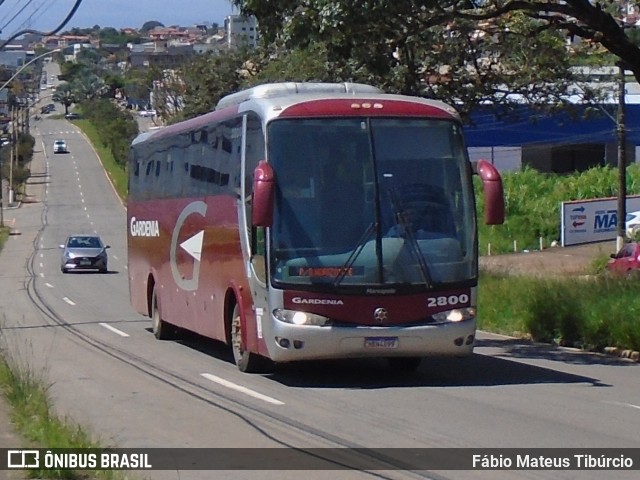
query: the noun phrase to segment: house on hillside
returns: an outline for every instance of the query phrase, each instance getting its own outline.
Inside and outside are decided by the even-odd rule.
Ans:
[[[139,45],[132,45],[128,57],[128,65],[132,68],[143,68],[153,66],[161,68],[174,68],[184,64],[186,60],[195,54],[193,47],[191,44],[175,46],[160,46],[153,44],[141,44]]]
[[[20,67],[25,64],[32,55],[30,56],[27,51],[23,50],[2,50],[0,53],[0,65],[1,65],[9,69],[14,70]]]
[[[228,15],[224,21],[225,37],[229,48],[233,47],[246,46],[250,48],[255,48],[258,44],[257,20],[254,16]]]

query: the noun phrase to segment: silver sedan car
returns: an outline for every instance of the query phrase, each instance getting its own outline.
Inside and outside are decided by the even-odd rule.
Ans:
[[[59,247],[63,250],[61,261],[61,269],[62,273],[66,273],[71,270],[97,270],[102,273],[108,272],[108,258],[106,250],[111,247],[105,244],[99,236],[95,235],[84,235],[80,234],[67,237],[65,243]]]

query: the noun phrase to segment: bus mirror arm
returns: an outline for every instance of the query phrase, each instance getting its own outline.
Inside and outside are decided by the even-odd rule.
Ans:
[[[482,181],[485,201],[485,223],[488,225],[496,225],[504,223],[505,210],[503,186],[501,177],[497,169],[489,162],[485,160],[479,160],[473,163],[474,173],[480,176]]]
[[[273,214],[275,191],[275,176],[272,167],[265,160],[261,160],[254,171],[254,179],[252,197],[252,224],[256,227],[270,227],[273,222]]]

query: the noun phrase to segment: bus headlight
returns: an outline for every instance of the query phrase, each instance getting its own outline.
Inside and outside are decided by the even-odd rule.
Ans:
[[[476,316],[476,309],[471,307],[467,308],[463,308],[440,312],[431,316],[438,322],[459,322],[463,321],[468,320]]]
[[[329,320],[329,318],[320,315],[299,311],[295,311],[284,309],[274,309],[273,314],[277,320],[296,325],[305,325],[324,326]]]

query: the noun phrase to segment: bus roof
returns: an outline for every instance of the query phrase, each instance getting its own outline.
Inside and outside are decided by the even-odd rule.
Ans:
[[[345,82],[341,83],[317,83],[311,82],[307,83],[297,82],[280,82],[260,85],[225,96],[217,103],[216,110],[218,110],[233,105],[237,105],[245,101],[255,99],[264,99],[280,97],[298,94],[337,94],[341,93],[352,94],[374,94],[385,93],[380,89],[370,85],[358,83]]]
[[[250,110],[261,112],[262,118],[268,122],[274,117],[283,116],[309,115],[308,107],[325,117],[328,111],[342,117],[351,114],[355,111],[351,100],[370,102],[383,101],[396,112],[401,111],[405,114],[422,115],[426,112],[430,115],[459,119],[457,111],[450,105],[437,100],[387,93],[374,86],[357,83],[280,82],[260,85],[225,96],[218,103],[215,109],[205,114],[153,131],[142,133],[132,141],[132,145],[201,127],[209,122],[220,120]],[[384,114],[382,109],[367,109],[371,113],[377,115]]]

